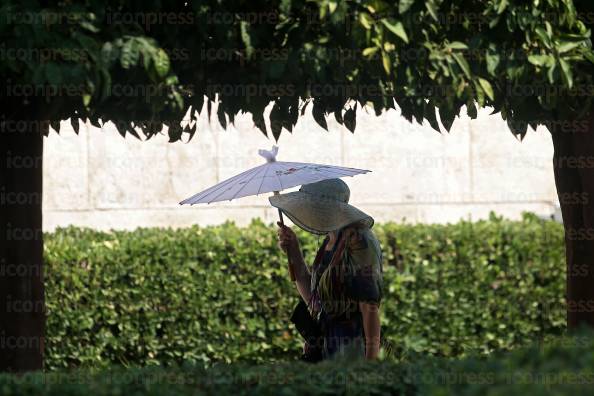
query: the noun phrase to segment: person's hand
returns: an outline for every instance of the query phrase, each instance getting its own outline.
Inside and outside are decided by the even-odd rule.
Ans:
[[[279,227],[277,232],[278,236],[278,247],[286,253],[289,252],[294,252],[299,246],[297,237],[293,230],[285,225],[281,224],[280,221],[276,223]]]

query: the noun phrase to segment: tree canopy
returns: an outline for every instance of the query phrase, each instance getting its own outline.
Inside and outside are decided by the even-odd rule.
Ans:
[[[332,115],[352,132],[356,128],[356,108],[369,104],[378,115],[386,109],[399,108],[408,121],[428,121],[433,128],[440,131],[439,118],[447,131],[464,105],[470,117],[476,117],[478,107],[492,107],[506,119],[513,133],[523,137],[528,127],[572,120],[590,107],[594,57],[589,30],[594,20],[594,7],[588,1],[554,0],[403,0],[396,2],[373,0],[343,1],[321,0],[219,0],[172,2],[158,0],[61,2],[26,0],[4,0],[0,9],[0,36],[2,40],[0,72],[5,77],[5,87],[0,94],[2,122],[33,118],[48,119],[57,131],[60,120],[71,119],[74,129],[78,131],[78,118],[98,126],[102,122],[113,121],[122,135],[137,135],[137,127],[149,138],[167,126],[171,141],[190,138],[196,133],[196,123],[179,124],[188,113],[192,121],[202,109],[210,113],[216,101],[218,120],[225,128],[239,112],[251,112],[255,126],[277,139],[283,129],[290,131],[309,106],[317,123],[326,128],[326,116]],[[268,131],[264,109],[273,102]]]

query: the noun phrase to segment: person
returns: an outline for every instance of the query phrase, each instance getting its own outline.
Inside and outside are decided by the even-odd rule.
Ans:
[[[380,348],[380,305],[382,297],[382,254],[379,242],[371,229],[374,223],[373,218],[355,207],[349,204],[350,191],[346,183],[340,179],[329,179],[301,186],[298,191],[270,196],[270,203],[282,211],[294,224],[311,233],[325,236],[310,270],[305,263],[298,239],[292,229],[278,222],[278,233],[279,247],[287,254],[298,292],[306,304],[311,315],[321,327],[323,340],[322,358],[326,359],[351,353],[369,359],[377,359]]]

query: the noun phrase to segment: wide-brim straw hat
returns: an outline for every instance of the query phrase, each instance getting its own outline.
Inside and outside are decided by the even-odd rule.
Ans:
[[[303,185],[298,191],[270,196],[269,200],[272,206],[278,208],[295,224],[307,231],[319,235],[340,229],[349,225],[355,225],[372,228],[375,220],[364,212],[349,204],[350,191],[346,183],[340,179],[336,178]]]

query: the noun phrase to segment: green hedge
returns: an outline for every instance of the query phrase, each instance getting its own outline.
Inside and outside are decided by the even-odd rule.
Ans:
[[[572,337],[558,337],[543,348],[539,344],[486,358],[470,357],[462,360],[416,356],[406,362],[385,361],[367,362],[361,360],[339,361],[328,361],[313,365],[297,362],[285,362],[262,365],[252,365],[244,363],[220,364],[207,368],[191,365],[164,367],[124,368],[120,366],[104,370],[83,369],[30,374],[20,377],[0,373],[0,396],[14,396],[27,394],[84,396],[91,395],[235,395],[365,395],[438,396],[455,395],[478,396],[499,396],[554,395],[591,396],[594,379],[594,333],[583,331]]]
[[[167,364],[187,362],[199,365],[240,361],[251,363],[296,359],[302,343],[287,319],[297,301],[297,291],[288,279],[286,261],[276,246],[276,232],[272,226],[255,220],[249,227],[240,228],[231,223],[212,227],[192,227],[184,229],[141,229],[131,232],[100,232],[88,229],[66,228],[45,236],[47,323],[46,364],[49,369],[72,367],[99,367],[113,364],[136,365]],[[402,361],[415,352],[445,357],[505,350],[564,331],[565,315],[563,303],[565,270],[562,226],[527,214],[522,221],[510,221],[492,216],[490,220],[443,225],[377,224],[374,229],[383,246],[385,295],[382,307],[383,334],[393,347],[393,356]],[[306,256],[310,262],[321,240],[304,232],[298,232]]]

